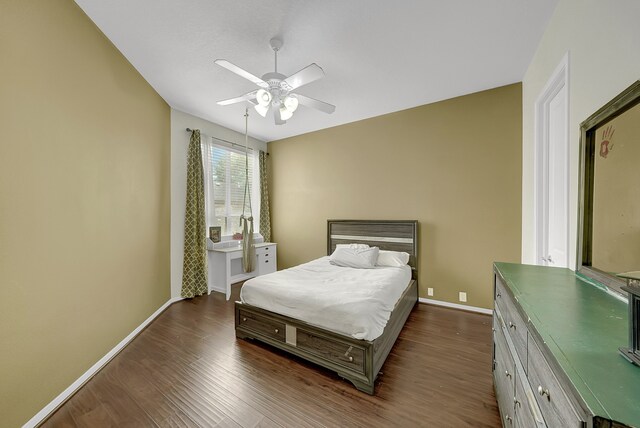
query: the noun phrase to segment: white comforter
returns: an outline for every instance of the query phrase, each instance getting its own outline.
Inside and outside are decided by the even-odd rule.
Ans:
[[[295,267],[251,279],[244,283],[241,292],[242,302],[306,322],[310,324],[359,339],[372,340],[381,335],[393,309],[411,279],[411,270],[410,266],[396,267],[377,267],[373,269],[360,269],[336,266],[329,263],[329,257],[324,257]]]

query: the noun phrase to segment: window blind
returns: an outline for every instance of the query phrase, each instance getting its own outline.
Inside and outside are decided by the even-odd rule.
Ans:
[[[203,163],[205,178],[205,201],[207,226],[220,226],[224,237],[241,231],[240,220],[243,210],[243,203],[245,208],[245,214],[249,216],[249,194],[244,201],[244,190],[246,173],[245,164],[245,154],[244,150],[225,145],[206,135],[202,140]],[[254,222],[254,231],[259,233],[259,211],[260,213],[258,163],[253,151],[249,150],[247,154],[249,168],[248,175]]]

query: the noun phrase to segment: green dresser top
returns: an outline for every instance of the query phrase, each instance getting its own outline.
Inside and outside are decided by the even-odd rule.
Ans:
[[[529,317],[530,322],[591,410],[596,415],[629,425],[640,427],[640,367],[632,365],[617,352],[619,347],[628,346],[628,304],[609,294],[604,287],[586,281],[569,269],[496,262],[495,267],[516,300]]]

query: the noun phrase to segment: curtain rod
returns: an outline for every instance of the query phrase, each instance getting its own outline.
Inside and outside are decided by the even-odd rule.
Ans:
[[[216,140],[217,140],[225,143],[230,145],[239,147],[243,149],[245,149],[245,146],[230,141],[215,137],[206,135],[207,134],[201,134]],[[188,132],[192,132],[194,131],[190,128],[186,128],[186,131]],[[249,147],[248,146],[248,150],[253,150],[253,148]]]
[[[230,141],[215,137],[206,135],[207,134],[202,134],[216,140],[235,146],[245,149],[245,146]],[[185,128],[187,132],[193,132],[193,129],[189,128]],[[254,149],[248,146],[248,150],[250,150],[254,151]],[[269,154],[267,151],[266,155],[269,156]]]

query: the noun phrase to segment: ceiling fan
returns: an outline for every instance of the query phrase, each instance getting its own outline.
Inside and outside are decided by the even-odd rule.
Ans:
[[[227,105],[247,101],[254,105],[255,110],[265,118],[271,106],[276,125],[285,124],[293,115],[299,104],[314,108],[329,114],[335,111],[335,106],[319,100],[305,96],[294,91],[302,86],[324,77],[324,71],[317,64],[313,63],[288,77],[277,72],[277,55],[284,42],[280,40],[274,37],[269,43],[275,54],[275,71],[267,73],[260,78],[224,59],[215,60],[216,64],[256,84],[260,89],[249,92],[239,97],[218,101],[218,105]]]

